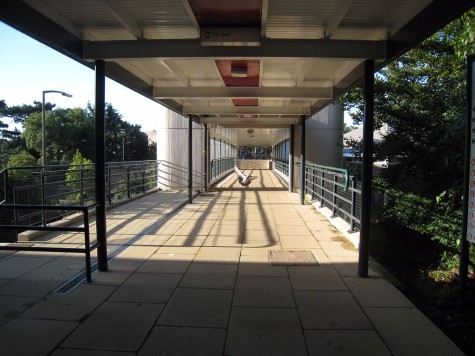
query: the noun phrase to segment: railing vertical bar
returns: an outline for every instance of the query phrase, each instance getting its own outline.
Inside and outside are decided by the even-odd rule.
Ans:
[[[320,207],[321,209],[324,205],[324,182],[325,174],[322,170],[321,172],[321,192]]]
[[[334,177],[333,191],[332,206],[332,217],[333,219],[336,215],[337,199],[337,189],[338,177],[336,174]]]
[[[352,196],[351,203],[351,215],[350,228],[350,232],[353,232],[354,230],[355,220],[354,218],[356,214],[356,180],[354,176],[353,176],[351,182],[352,180],[351,189],[352,187],[351,198]]]
[[[83,215],[85,239],[85,249],[86,271],[86,279],[88,283],[91,283],[92,279],[91,265],[90,250],[90,239],[89,226],[89,222],[88,209],[84,207],[83,211]]]

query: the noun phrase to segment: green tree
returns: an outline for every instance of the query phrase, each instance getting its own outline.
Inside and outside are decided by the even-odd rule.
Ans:
[[[46,160],[47,164],[59,164],[71,162],[77,150],[83,155],[88,158],[92,158],[94,151],[90,148],[94,146],[93,126],[93,122],[83,109],[77,108],[71,109],[54,109],[45,113]],[[33,151],[38,160],[41,158],[42,142],[42,122],[41,113],[33,113],[25,119],[23,125],[24,129],[23,134],[27,148]]]
[[[469,49],[460,44],[467,43],[467,36],[472,36],[473,32],[466,30],[473,28],[474,20],[472,11],[460,19],[450,24],[412,50],[384,68],[375,75],[375,129],[387,124],[390,129],[383,142],[376,150],[376,155],[380,158],[398,158],[402,164],[390,168],[385,176],[390,182],[392,187],[433,199],[446,190],[451,190],[460,196],[463,153],[463,115],[465,111],[465,55]],[[363,108],[361,86],[344,97],[345,109],[351,109],[353,119],[360,124],[363,119]]]
[[[88,190],[85,188],[93,183],[94,174],[93,167],[93,162],[89,159],[81,155],[78,149],[73,157],[70,167],[66,173],[65,178],[66,184],[72,188],[76,193],[76,200],[82,203],[89,198]]]
[[[390,128],[382,143],[375,151],[379,158],[397,158],[401,163],[391,166],[379,177],[375,178],[375,185],[384,189],[389,195],[383,216],[390,221],[411,229],[444,245],[443,260],[448,261],[459,245],[461,233],[461,201],[463,181],[464,127],[466,104],[466,55],[475,53],[474,35],[475,25],[475,11],[470,11],[380,71],[375,76],[375,129],[387,124]],[[353,119],[359,124],[363,119],[363,107],[361,86],[344,96],[345,110],[351,109]]]

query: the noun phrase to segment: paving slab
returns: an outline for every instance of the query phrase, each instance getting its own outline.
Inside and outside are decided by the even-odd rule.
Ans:
[[[182,274],[169,274],[147,273],[134,273],[109,297],[109,301],[134,303],[166,303],[178,285],[182,277]]]
[[[348,356],[366,356],[370,355],[375,356],[389,356],[392,354],[375,330],[305,330],[305,337],[309,355]]]
[[[234,295],[233,306],[266,307],[295,307],[294,299],[292,293],[292,289],[288,278],[276,277],[266,277],[244,276],[240,275],[237,279]]]
[[[195,256],[194,254],[178,253],[171,252],[169,253],[157,253],[151,256],[148,260],[143,263],[137,271],[141,273],[147,272],[154,273],[165,273],[180,274],[184,274],[193,260]]]
[[[99,350],[122,351],[138,351],[151,330],[158,316],[163,308],[163,305],[157,304],[135,303],[127,303],[105,302],[62,343],[61,347]]]
[[[43,297],[49,294],[77,274],[77,270],[58,269],[46,268],[42,267],[33,270],[18,278],[10,281],[10,282],[0,286],[0,295],[26,296],[27,297]]]
[[[349,291],[294,291],[295,299],[297,307],[304,329],[373,329],[371,324]]]
[[[332,267],[318,266],[289,266],[288,270],[293,290],[348,290],[347,286],[336,270]]]
[[[233,307],[229,324],[229,328],[224,355],[307,355],[305,343],[300,323],[299,317],[295,309],[283,308],[253,308]]]
[[[180,287],[187,288],[200,288],[223,289],[233,289],[234,287],[238,266],[233,264],[220,265],[216,264],[192,263],[185,275],[180,283]]]
[[[0,259],[0,278],[9,279],[14,279],[19,277],[27,273],[32,270],[41,266],[55,259],[57,256],[49,256],[41,257],[37,256],[33,257],[31,256],[28,257],[15,254],[5,258]]]
[[[32,356],[47,355],[66,337],[77,327],[78,323],[74,322],[46,320],[39,320],[20,318],[16,318],[1,326],[0,329],[0,350],[3,355],[13,355]]]
[[[246,255],[242,254],[240,260],[238,274],[240,276],[270,277],[288,277],[287,267],[283,266],[275,266],[269,263],[267,254],[264,253],[259,255]]]
[[[374,327],[381,336],[393,355],[423,355],[444,356],[449,355],[454,356],[463,354],[452,341],[443,334],[422,312],[415,308],[365,308],[364,310]]]
[[[134,352],[121,352],[107,351],[95,350],[77,349],[57,348],[50,356],[134,356],[137,354]]]
[[[25,310],[29,308],[40,300],[39,298],[30,297],[14,296],[0,296],[0,325],[3,325],[11,319],[19,315]]]
[[[161,355],[180,356],[184,355],[209,356],[219,356],[223,354],[224,345],[226,336],[226,329],[208,328],[172,327],[160,326],[156,326],[145,342],[138,355],[141,356],[151,355],[149,356]]]
[[[82,321],[113,293],[116,288],[115,286],[94,285],[82,284],[65,294],[51,294],[45,297],[21,314],[21,318],[73,321]]]
[[[177,326],[225,328],[227,325],[231,307],[233,291],[229,290],[197,289],[185,288],[177,288],[159,319],[156,325]]]
[[[233,263],[237,264],[239,262],[240,254],[240,248],[228,247],[230,248],[220,247],[202,247],[196,256],[194,262],[203,263],[216,263],[220,264],[225,263]]]
[[[344,280],[349,289],[358,302],[363,307],[415,307],[394,285],[382,278],[367,278],[345,277]]]

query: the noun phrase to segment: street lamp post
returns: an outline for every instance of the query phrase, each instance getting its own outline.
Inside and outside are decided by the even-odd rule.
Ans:
[[[50,93],[59,93],[64,96],[68,97],[72,97],[72,95],[65,92],[53,90],[47,90],[42,92],[42,165],[45,166],[46,164],[46,148],[45,127],[45,94]]]

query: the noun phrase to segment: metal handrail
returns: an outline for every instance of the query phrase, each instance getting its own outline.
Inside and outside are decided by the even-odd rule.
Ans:
[[[40,226],[20,225],[16,224],[12,225],[0,225],[0,230],[20,230],[49,231],[72,232],[83,232],[85,239],[84,248],[51,247],[37,246],[0,245],[0,250],[27,251],[61,252],[81,253],[85,253],[86,275],[86,279],[89,284],[92,280],[91,275],[92,274],[90,253],[99,246],[99,243],[90,244],[89,220],[89,209],[98,205],[96,203],[86,206],[61,206],[39,205],[26,205],[4,204],[0,205],[0,210],[7,209],[28,209],[51,210],[81,211],[83,215],[83,223],[84,227],[71,227],[49,226]]]
[[[306,166],[315,167],[324,170],[332,172],[337,172],[343,174],[345,181],[344,187],[346,192],[348,189],[350,176],[348,170],[343,168],[333,167],[321,165],[309,162],[304,163]],[[295,165],[300,165],[300,161],[295,161]]]
[[[0,196],[1,204],[36,204],[57,206],[76,205],[82,206],[94,201],[94,163],[82,164],[53,165],[43,166],[25,166],[5,168],[0,171]],[[157,187],[160,161],[149,160],[145,161],[111,162],[106,163],[106,192],[108,204],[136,195]],[[34,214],[19,212],[12,216],[16,223],[31,225],[36,224],[45,224],[63,217],[69,213],[55,208],[56,212],[41,211]]]
[[[328,207],[332,212],[332,217],[340,216],[350,224],[349,232],[354,232],[360,222],[361,189],[357,188],[357,182],[355,177],[349,175],[347,170],[341,168],[325,166],[312,163],[306,161],[304,183],[305,181],[304,193],[309,194],[311,200],[319,202],[319,207]],[[294,164],[300,165],[300,161]],[[343,177],[344,181],[340,181]]]

